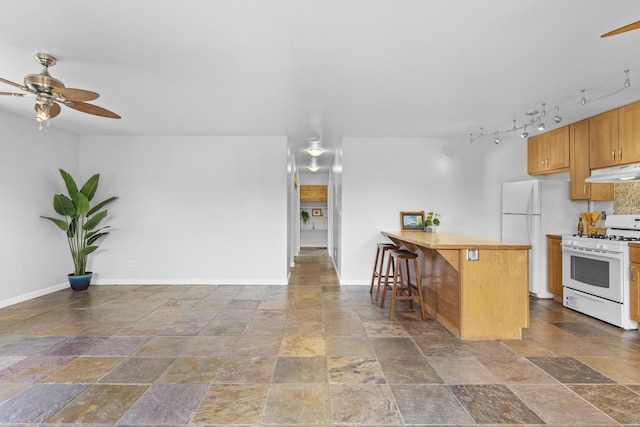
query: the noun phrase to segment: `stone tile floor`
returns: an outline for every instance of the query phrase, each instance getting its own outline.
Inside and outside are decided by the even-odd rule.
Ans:
[[[383,310],[371,300],[368,287],[339,286],[331,263],[324,249],[306,249],[296,260],[289,286],[95,286],[84,292],[61,291],[0,310],[0,424],[5,425],[235,425],[399,426],[408,425],[640,425],[640,338],[637,331],[624,331],[569,310],[550,300],[531,300],[531,327],[525,330],[523,340],[497,341],[460,341],[433,320],[421,321],[417,312],[400,305],[397,320],[388,321],[388,306]]]

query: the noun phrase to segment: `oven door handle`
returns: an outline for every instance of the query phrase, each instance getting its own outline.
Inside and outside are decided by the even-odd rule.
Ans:
[[[616,252],[600,249],[582,248],[578,248],[573,246],[561,245],[561,251],[566,253],[570,253],[578,255],[587,255],[598,256],[598,255],[609,258],[622,259],[623,257],[622,253]]]

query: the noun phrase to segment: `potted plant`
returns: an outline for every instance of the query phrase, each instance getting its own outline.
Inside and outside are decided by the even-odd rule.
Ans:
[[[95,251],[99,247],[93,243],[109,233],[105,230],[110,226],[98,227],[99,222],[107,216],[108,211],[102,209],[108,204],[117,199],[115,195],[91,207],[90,205],[98,187],[100,174],[96,174],[89,178],[79,191],[75,181],[69,173],[61,169],[59,171],[66,186],[68,196],[61,194],[54,195],[53,204],[55,212],[64,217],[64,219],[42,216],[55,224],[66,234],[74,265],[74,272],[68,275],[70,285],[73,290],[86,290],[90,283],[92,273],[86,271],[88,255]]]
[[[307,211],[303,210],[301,212],[301,217],[303,221],[304,225],[305,223],[306,225],[309,220],[309,213]]]
[[[428,232],[436,232],[437,228],[440,224],[440,214],[432,211],[433,212],[428,212],[425,221],[425,231]]]

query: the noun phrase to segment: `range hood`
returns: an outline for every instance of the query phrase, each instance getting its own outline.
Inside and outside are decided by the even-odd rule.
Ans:
[[[603,169],[591,170],[591,176],[585,179],[585,182],[592,183],[621,183],[640,180],[640,164],[634,164],[630,165],[626,165]]]

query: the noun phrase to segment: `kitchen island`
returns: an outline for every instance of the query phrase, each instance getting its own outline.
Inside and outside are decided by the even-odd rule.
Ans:
[[[418,254],[425,309],[430,315],[455,335],[463,339],[521,339],[523,327],[529,327],[529,294],[528,251],[532,246],[450,233],[427,233],[420,231],[382,231],[394,244]]]

